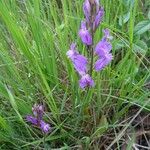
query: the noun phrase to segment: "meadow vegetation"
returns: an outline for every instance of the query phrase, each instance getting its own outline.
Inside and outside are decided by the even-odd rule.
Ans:
[[[103,29],[108,28],[113,37],[112,44],[112,51],[113,59],[107,67],[99,72],[93,72],[93,78],[96,85],[92,88],[80,89],[78,82],[79,78],[70,60],[68,59],[66,54],[70,47],[70,45],[73,41],[77,43],[79,53],[87,56],[86,46],[82,44],[81,40],[78,35],[81,21],[84,17],[82,7],[84,0],[1,0],[0,3],[0,149],[4,150],[35,149],[58,149],[62,150],[77,149],[103,149],[131,150],[139,146],[150,147],[149,138],[150,140],[150,133],[146,131],[150,129],[150,121],[145,128],[144,124],[136,129],[135,125],[145,122],[137,119],[141,113],[143,118],[145,117],[150,120],[150,86],[150,0],[101,0],[101,4],[104,8],[105,13],[101,25],[97,30],[94,39],[96,45],[103,36]],[[51,129],[49,133],[44,133],[36,127],[27,122],[25,118],[28,115],[32,115],[32,108],[34,104],[43,104],[45,111],[44,116],[44,120],[50,124]],[[144,142],[138,144],[137,135],[140,129]]]

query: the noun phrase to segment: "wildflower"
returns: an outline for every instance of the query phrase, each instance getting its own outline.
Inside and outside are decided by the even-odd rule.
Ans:
[[[98,11],[99,5],[99,0],[94,0],[96,4],[97,8]]]
[[[102,57],[108,54],[109,52],[110,54],[110,52],[112,48],[112,47],[111,43],[104,38],[96,45],[95,49],[95,53],[100,57]]]
[[[77,50],[76,49],[76,44],[74,43],[72,43],[70,47],[70,49],[67,53],[68,58],[70,58],[72,60],[74,67],[79,74],[82,75],[86,73],[87,69],[87,65],[88,61],[87,63],[87,58],[79,54]]]
[[[90,4],[94,5],[95,8],[96,6],[96,12],[98,12],[99,8],[99,0],[89,0]]]
[[[83,89],[88,86],[91,87],[95,86],[94,85],[94,82],[92,78],[91,78],[89,74],[86,74],[82,76],[79,82],[81,88]]]
[[[43,132],[48,133],[50,130],[51,129],[50,125],[41,120],[40,123],[40,127]]]
[[[107,56],[105,55],[109,54],[112,48],[112,46],[110,42],[108,41],[112,39],[112,36],[111,38],[110,33],[108,29],[106,29],[102,32],[104,32],[104,36],[100,42],[96,45],[95,49],[95,53],[100,57]]]
[[[87,45],[91,45],[92,43],[92,37],[89,31],[87,30],[86,23],[87,22],[83,21],[81,23],[81,29],[79,31],[79,35],[83,43]]]
[[[70,60],[74,59],[74,58],[78,53],[76,49],[76,44],[74,43],[72,43],[70,47],[70,49],[67,53],[68,58],[72,59]]]
[[[93,25],[93,30],[96,30],[101,22],[104,14],[104,9],[102,8],[100,8],[97,13],[95,17],[95,19]]]
[[[108,54],[105,56],[97,60],[95,64],[95,70],[98,71],[102,70],[104,68],[112,61],[113,57],[111,53],[109,54]]]
[[[94,38],[94,34],[96,30],[100,24],[104,15],[104,11],[103,7],[100,6],[99,0],[85,0],[83,4],[83,11],[85,16],[85,20],[81,22],[81,26],[78,34],[84,44],[88,46],[88,51],[90,58],[91,56],[90,66],[90,70],[87,69],[88,62],[86,57],[83,56],[79,54],[80,53],[76,50],[76,46],[73,42],[73,44],[71,44],[70,49],[67,53],[68,58],[70,58],[73,64],[75,69],[79,74],[81,78],[79,81],[79,84],[82,89],[83,89],[87,87],[92,87],[94,86],[94,82],[91,75],[92,75],[93,61],[94,54],[93,50],[94,42],[93,43]],[[111,39],[112,41],[112,37],[108,29],[106,29],[102,32],[104,32],[104,36],[100,42],[99,41],[95,48],[95,54],[99,55],[98,56],[98,59],[95,64],[95,66],[94,66],[96,71],[99,71],[106,67],[111,61],[113,58],[112,54],[111,53],[112,46],[110,42]]]
[[[35,116],[29,115],[27,115],[26,118],[27,122],[29,122],[33,124],[35,126],[36,126],[41,129],[44,133],[48,133],[50,130],[51,129],[49,124],[44,122],[42,119],[43,118],[44,110],[43,106],[42,105],[38,105],[36,104],[32,107],[33,115]]]
[[[90,3],[89,0],[85,0],[85,2],[83,4],[83,10],[87,23],[90,23],[91,9]]]
[[[94,86],[94,82],[90,76],[91,75],[87,74],[87,67],[88,61],[87,63],[87,58],[79,54],[79,53],[76,49],[76,44],[74,43],[72,43],[70,47],[70,49],[67,53],[68,58],[70,58],[72,60],[74,67],[81,77],[80,81],[79,82],[81,88],[84,88],[88,86],[92,87]]]
[[[38,119],[30,115],[28,115],[27,117],[26,115],[26,120],[36,126],[38,125]]]
[[[44,109],[42,105],[33,104],[35,105],[32,107],[32,109],[34,116],[39,117],[37,118],[42,119],[43,113],[44,113]]]
[[[114,39],[113,38],[110,34],[109,29],[105,29],[103,30],[104,36],[104,38],[110,40]]]
[[[104,36],[100,42],[96,45],[95,52],[98,56],[100,58],[96,61],[95,65],[95,69],[96,71],[100,71],[101,70],[109,64],[113,58],[112,54],[111,53],[112,46],[110,42],[110,41],[112,38],[112,36],[110,36],[110,33],[108,29],[106,29],[102,32],[104,32]]]

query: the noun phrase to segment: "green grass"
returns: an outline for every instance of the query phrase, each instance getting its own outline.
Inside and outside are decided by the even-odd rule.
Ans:
[[[120,125],[120,119],[127,114],[131,106],[135,105],[140,107],[139,112],[144,111],[150,112],[150,104],[149,102],[150,92],[144,85],[150,81],[150,26],[150,10],[148,10],[150,0],[144,1],[136,0],[132,4],[133,0],[100,0],[105,9],[104,21],[96,32],[95,41],[98,42],[102,36],[102,29],[109,28],[113,37],[113,51],[114,59],[108,67],[99,73],[92,74],[96,84],[94,88],[84,91],[79,88],[78,81],[78,77],[70,61],[66,56],[66,53],[73,41],[77,41],[79,52],[87,55],[86,48],[81,42],[78,36],[78,30],[80,26],[80,22],[83,18],[82,5],[84,1],[78,0],[1,0],[0,3],[0,109],[0,149],[33,149],[50,149],[54,148],[67,149],[78,149],[83,146],[86,149],[90,148],[94,149],[98,149],[99,145],[94,143],[102,137],[108,132],[113,130],[114,134],[117,129]],[[26,123],[25,116],[32,113],[31,109],[34,103],[41,103],[46,105],[46,112],[45,119],[52,125],[52,132],[45,136],[37,129]],[[119,150],[119,142],[132,121],[125,125],[119,133],[116,133],[116,137],[109,146],[110,149],[114,143],[118,143]]]

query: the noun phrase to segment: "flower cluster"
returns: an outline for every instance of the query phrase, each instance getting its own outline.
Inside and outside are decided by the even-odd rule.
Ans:
[[[79,54],[77,50],[76,49],[76,44],[74,43],[72,43],[70,47],[70,49],[67,53],[68,58],[70,58],[72,60],[74,67],[81,77],[80,81],[79,82],[81,88],[86,88],[84,87],[89,86],[93,87],[94,86],[94,82],[92,78],[91,78],[89,74],[87,74],[87,65],[88,63],[87,58]]]
[[[70,58],[73,63],[74,67],[78,73],[81,77],[80,81],[79,79],[79,84],[81,88],[89,87],[93,87],[94,86],[94,82],[92,78],[93,60],[94,55],[95,53],[98,57],[98,60],[96,61],[94,65],[94,69],[97,71],[99,71],[106,67],[111,61],[113,58],[111,51],[112,47],[110,40],[111,41],[112,40],[112,36],[110,36],[110,33],[108,29],[106,29],[102,32],[104,32],[104,36],[103,37],[94,48],[94,34],[96,31],[102,20],[104,14],[104,10],[103,7],[100,6],[99,1],[100,0],[85,0],[85,1],[83,4],[83,10],[85,18],[86,19],[81,22],[81,26],[79,32],[79,38],[80,36],[82,42],[86,45],[89,51],[88,51],[91,58],[91,60],[90,64],[88,63],[88,59],[85,57],[79,54],[79,53],[76,49],[76,44],[71,44],[70,49],[67,53],[68,58]],[[87,65],[91,65],[90,66],[91,68],[90,73],[88,69],[87,69]]]
[[[44,122],[42,119],[44,114],[44,110],[43,105],[39,105],[35,104],[32,108],[32,111],[34,116],[30,115],[26,116],[26,120],[31,123],[35,126],[41,129],[44,133],[48,133],[50,130],[50,125],[49,124]]]
[[[87,45],[91,45],[93,44],[92,39],[93,41],[93,38],[90,32],[91,30],[91,32],[95,32],[102,20],[102,18],[104,14],[104,10],[99,4],[99,0],[85,0],[84,4],[83,5],[83,10],[85,17],[85,21],[82,21],[81,23],[81,27],[79,31],[79,35],[83,43]]]
[[[112,47],[111,42],[110,44],[110,40],[113,38],[110,36],[109,30],[107,29],[106,29],[102,32],[104,32],[104,36],[100,42],[96,45],[95,49],[95,53],[98,55],[99,59],[96,61],[95,66],[94,65],[96,71],[100,71],[101,70],[109,64],[113,58],[113,57],[110,51],[111,51]]]

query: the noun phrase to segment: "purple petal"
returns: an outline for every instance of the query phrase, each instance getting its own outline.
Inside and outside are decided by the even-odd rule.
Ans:
[[[87,22],[83,21],[81,23],[81,29],[86,30],[87,30],[86,23]]]
[[[82,76],[79,82],[80,87],[83,89],[86,87],[93,87],[94,86],[94,82],[92,78],[91,78],[89,74],[86,74]]]
[[[73,62],[74,64],[74,66],[77,72],[81,75],[85,74],[87,70],[87,65],[88,61],[87,63],[87,58],[81,55],[77,55]]]
[[[79,31],[79,35],[83,43],[87,45],[91,45],[92,43],[92,37],[90,33],[87,29],[86,26],[86,24],[83,20],[81,24],[81,29]]]
[[[104,13],[104,9],[102,8],[101,7],[96,16],[93,24],[93,28],[94,30],[98,27],[102,20]]]
[[[103,30],[104,36],[105,38],[109,40],[112,40],[113,38],[110,34],[110,33],[109,29],[105,29]]]
[[[71,60],[75,58],[78,53],[78,51],[76,49],[76,44],[74,43],[72,43],[70,47],[70,49],[71,50],[67,51],[66,56],[67,54],[68,58],[72,59]]]
[[[76,50],[76,43],[72,43],[70,47],[71,50]]]
[[[30,115],[28,115],[27,117],[26,115],[26,120],[34,125],[38,126],[36,125],[38,125],[38,121],[37,118],[34,117]]]
[[[109,55],[108,53],[106,57],[103,57],[97,60],[95,64],[95,70],[98,71],[102,70],[104,68],[110,63],[113,58],[112,54],[110,53]]]
[[[71,46],[71,48],[74,47],[74,49],[69,50],[67,53],[68,57],[71,59],[74,66],[74,67],[79,74],[82,75],[86,73],[87,67],[87,62],[88,64],[87,59],[87,58],[81,55],[77,52],[77,49],[76,51],[74,46]]]
[[[103,57],[109,53],[111,51],[112,47],[111,43],[104,38],[96,45],[95,50],[95,52],[99,57]]]
[[[101,0],[95,0],[96,5],[99,6],[100,2],[99,1]]]
[[[51,128],[50,125],[41,120],[40,125],[41,130],[46,133],[48,133],[49,132]]]
[[[96,13],[98,13],[100,5],[100,4],[99,0],[95,0],[96,8]]]
[[[35,104],[34,105],[32,108],[32,109],[34,116],[40,119],[42,119],[44,113],[44,109],[43,105],[39,105]]]
[[[85,2],[83,4],[83,11],[87,22],[89,23],[90,22],[91,10],[91,6],[89,0],[85,0]]]

